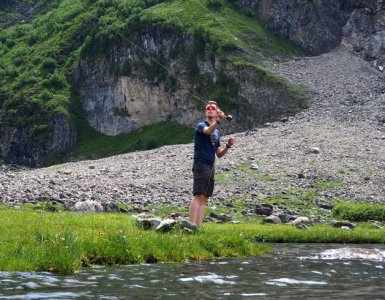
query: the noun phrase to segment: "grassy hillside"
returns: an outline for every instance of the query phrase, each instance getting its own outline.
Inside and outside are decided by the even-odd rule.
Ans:
[[[234,7],[231,3],[236,1],[214,0],[193,0],[189,1],[177,0],[172,1],[167,1],[152,7],[144,11],[141,16],[141,21],[155,23],[159,26],[179,27],[192,34],[199,32],[214,46],[217,52],[225,54],[227,58],[232,59],[236,58],[241,59],[246,63],[255,63],[259,65],[263,65],[265,59],[270,59],[274,56],[285,56],[299,53],[299,49],[295,47],[287,41],[267,31],[264,23],[256,18]]]
[[[238,64],[251,64],[261,66],[265,60],[277,56],[284,56],[298,53],[298,49],[267,31],[263,23],[235,7],[236,1],[212,0],[173,1],[103,0],[93,0],[81,1],[73,0],[49,1],[34,1],[18,1],[24,4],[30,2],[41,8],[27,24],[7,25],[0,33],[0,126],[6,124],[12,128],[22,127],[27,128],[30,139],[44,139],[49,131],[48,121],[57,114],[64,115],[79,127],[79,145],[72,151],[77,157],[92,156],[102,156],[138,148],[139,142],[127,147],[132,136],[109,137],[96,133],[84,121],[85,117],[82,113],[78,98],[74,96],[71,75],[81,57],[89,55],[104,55],[110,46],[128,42],[121,35],[127,37],[144,23],[159,27],[189,32],[212,44],[217,53]],[[186,130],[182,129],[174,139],[161,140],[164,134],[156,133],[158,140],[152,142],[152,146],[178,142],[190,142],[191,138],[186,135]],[[14,14],[8,1],[3,0],[0,13],[5,17]],[[110,147],[111,151],[99,152],[100,145],[114,144],[118,148]],[[86,147],[80,146],[89,143],[91,137],[95,147]],[[164,129],[164,133],[169,131],[171,125],[159,127]],[[44,7],[51,7],[46,13]],[[143,148],[148,147],[144,141]]]

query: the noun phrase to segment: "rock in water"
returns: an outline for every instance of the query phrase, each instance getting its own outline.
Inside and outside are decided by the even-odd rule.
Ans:
[[[339,249],[329,249],[321,252],[308,258],[318,259],[331,260],[362,260],[381,261],[385,261],[385,252],[378,249],[353,248],[341,248]]]

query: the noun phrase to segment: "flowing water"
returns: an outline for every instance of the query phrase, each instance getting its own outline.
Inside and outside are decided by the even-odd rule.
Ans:
[[[273,244],[273,253],[259,257],[219,260],[208,262],[194,262],[183,264],[162,264],[91,268],[82,269],[79,273],[67,276],[61,276],[48,273],[6,272],[0,273],[0,299],[298,299],[385,299],[385,261],[323,260],[311,258],[313,254],[326,249],[346,247],[346,245],[316,244]],[[352,247],[385,249],[385,245],[347,245]]]

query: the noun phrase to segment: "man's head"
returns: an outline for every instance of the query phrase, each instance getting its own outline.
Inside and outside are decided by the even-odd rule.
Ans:
[[[219,108],[217,103],[214,101],[209,101],[206,106],[205,110],[205,114],[206,118],[208,117],[212,118],[217,117]]]

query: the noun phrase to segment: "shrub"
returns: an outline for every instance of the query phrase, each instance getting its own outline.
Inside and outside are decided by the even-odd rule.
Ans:
[[[39,94],[39,97],[40,99],[48,101],[52,99],[53,97],[52,91],[51,93],[49,90],[45,89]]]
[[[40,137],[44,136],[48,133],[49,127],[47,124],[37,124],[39,125],[34,125],[29,129],[28,133],[29,137],[33,138],[36,137]]]
[[[372,220],[385,221],[385,206],[378,204],[354,203],[342,203],[335,206],[332,211],[333,216],[339,218],[354,221],[362,222]]]
[[[49,73],[53,73],[55,70],[57,66],[57,61],[54,59],[50,57],[48,57],[44,59],[41,65],[41,70],[46,72]]]
[[[47,88],[52,88],[57,90],[62,89],[68,87],[68,83],[66,78],[64,74],[52,74],[47,79],[42,82],[42,85]]]
[[[219,10],[224,4],[223,0],[209,0],[207,3],[207,7],[214,10]]]

